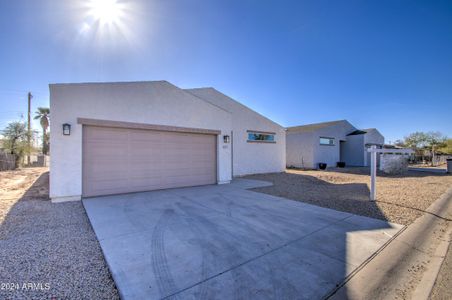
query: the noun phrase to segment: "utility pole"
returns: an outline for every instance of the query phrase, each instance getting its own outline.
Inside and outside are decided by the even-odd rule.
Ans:
[[[31,103],[32,95],[30,91],[28,94],[28,130],[27,134],[28,152],[27,161],[27,165],[30,165],[31,161],[30,155],[31,149]]]

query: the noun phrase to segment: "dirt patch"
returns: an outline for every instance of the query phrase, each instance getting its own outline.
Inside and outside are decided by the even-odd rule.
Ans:
[[[54,204],[49,201],[48,191],[49,177],[48,168],[30,168],[13,171],[0,172],[0,262],[0,283],[5,284],[0,291],[0,299],[120,299],[104,259],[98,242],[87,217],[81,202]]]
[[[370,177],[368,168],[346,168],[321,171],[314,171],[288,170],[284,173],[262,174],[247,176],[247,178],[263,180],[272,182],[274,186],[253,189],[257,191],[329,208],[375,218],[386,220],[400,224],[408,225],[421,215],[426,208],[443,194],[452,184],[452,176],[444,174],[409,171],[406,175],[391,176],[379,174],[377,180],[377,202],[369,201]]]

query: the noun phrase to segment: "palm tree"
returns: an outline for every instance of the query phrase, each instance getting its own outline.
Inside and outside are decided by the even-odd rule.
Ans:
[[[38,107],[37,112],[36,110],[34,119],[36,120],[39,119],[40,121],[41,126],[43,130],[43,142],[42,151],[45,156],[48,152],[48,141],[47,130],[49,126],[50,110],[49,108],[42,107]]]

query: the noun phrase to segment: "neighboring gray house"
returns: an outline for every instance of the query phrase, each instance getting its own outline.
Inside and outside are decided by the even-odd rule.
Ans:
[[[376,145],[379,147],[383,147],[384,143],[384,137],[377,129],[373,128],[368,128],[370,129],[356,130],[348,134],[345,141],[340,143],[340,156],[342,161],[346,162],[347,165],[352,166],[370,166],[370,154],[367,150],[368,146],[372,145]],[[378,161],[380,156],[377,156]]]
[[[349,166],[367,166],[370,161],[367,151],[367,145],[374,144],[381,146],[384,144],[384,137],[375,129],[359,130],[345,120],[327,122],[286,128],[286,163],[288,167],[295,167],[312,169],[318,167],[318,163],[325,163],[330,167],[335,167],[338,162],[343,161]]]
[[[284,128],[211,88],[204,89],[184,90],[165,81],[146,82],[94,83],[50,84],[50,108],[52,112],[51,137],[52,152],[50,170],[50,196],[53,201],[79,200],[84,197],[188,186],[229,183],[233,176],[269,172],[282,172],[285,168],[285,132]]]

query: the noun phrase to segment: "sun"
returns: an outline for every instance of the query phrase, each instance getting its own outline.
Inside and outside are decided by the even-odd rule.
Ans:
[[[123,9],[120,3],[116,0],[90,0],[88,5],[89,9],[89,14],[97,21],[102,25],[109,24],[113,24],[118,22],[123,12]]]

